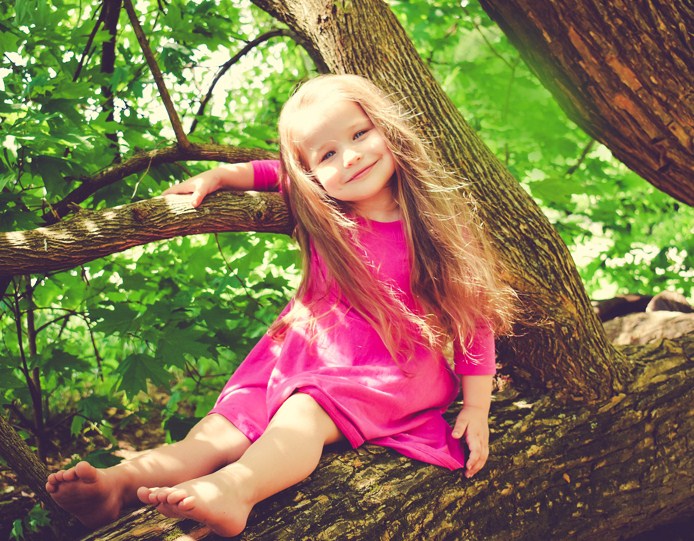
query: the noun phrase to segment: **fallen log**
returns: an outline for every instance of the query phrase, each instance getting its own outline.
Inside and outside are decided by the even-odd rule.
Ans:
[[[563,406],[553,402],[550,396],[525,398],[508,391],[497,396],[493,405],[491,455],[487,468],[470,481],[461,474],[410,460],[382,448],[367,446],[356,450],[330,449],[311,478],[257,505],[240,540],[425,539],[449,540],[628,539],[658,526],[694,517],[693,477],[694,473],[694,432],[694,334],[676,340],[623,348],[630,361],[633,377],[626,392],[599,404]],[[195,522],[167,519],[150,510],[141,509],[85,537],[82,541],[162,540],[216,540],[220,538]]]

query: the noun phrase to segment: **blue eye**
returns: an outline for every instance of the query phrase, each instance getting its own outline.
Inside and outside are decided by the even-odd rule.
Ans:
[[[360,130],[356,132],[353,138],[354,139],[358,139],[360,138],[367,133],[368,130]]]
[[[330,151],[323,155],[323,156],[320,161],[322,161],[321,162],[326,160],[333,156],[335,153],[334,151]]]

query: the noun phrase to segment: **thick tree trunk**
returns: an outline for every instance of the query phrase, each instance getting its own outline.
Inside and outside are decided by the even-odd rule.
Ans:
[[[379,539],[506,540],[570,539],[574,540],[627,539],[661,524],[694,516],[692,477],[694,470],[694,387],[694,334],[677,340],[628,350],[635,379],[625,392],[598,406],[558,406],[543,398],[529,403],[516,397],[498,398],[493,405],[491,457],[487,467],[472,481],[457,473],[404,458],[382,448],[368,446],[357,450],[340,449],[326,453],[315,473],[307,480],[256,506],[241,540],[375,540]],[[162,540],[185,534],[184,539],[219,539],[205,528],[189,521],[177,523],[149,511],[140,510],[87,537],[83,541]]]
[[[376,0],[327,3],[320,0],[253,0],[256,4],[287,24],[314,46],[333,72],[352,72],[365,75],[406,101],[407,106],[421,114],[416,117],[424,134],[441,154],[448,167],[460,171],[461,176],[470,180],[469,189],[480,203],[480,210],[495,242],[497,251],[507,270],[506,280],[519,292],[527,316],[532,313],[533,320],[519,324],[512,347],[503,348],[503,360],[517,381],[523,380],[534,387],[547,388],[560,400],[591,400],[607,397],[620,388],[625,375],[623,360],[609,344],[588,299],[571,258],[562,240],[537,206],[467,124],[418,56],[411,42],[386,3]]]
[[[691,29],[694,25],[694,4],[689,0],[582,0],[571,2],[556,0],[479,0],[482,6],[504,31],[542,82],[553,94],[570,118],[592,136],[606,145],[618,159],[661,190],[690,205],[694,205],[694,115]]]

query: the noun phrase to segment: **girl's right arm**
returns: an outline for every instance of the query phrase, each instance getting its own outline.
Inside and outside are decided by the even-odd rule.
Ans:
[[[266,161],[248,162],[233,164],[225,164],[192,177],[165,190],[161,195],[180,194],[192,194],[191,203],[193,207],[198,207],[206,195],[219,190],[271,190],[273,185],[277,184],[278,161],[272,160]],[[259,176],[264,178],[255,178]]]

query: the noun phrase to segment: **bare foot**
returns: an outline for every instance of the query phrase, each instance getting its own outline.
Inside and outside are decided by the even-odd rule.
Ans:
[[[161,513],[168,517],[188,518],[204,524],[217,534],[224,537],[231,537],[240,534],[244,529],[253,504],[249,499],[244,497],[243,483],[227,467],[212,474],[179,484],[173,487],[141,488],[137,491],[138,497],[142,502],[155,506]]]
[[[102,470],[98,470],[87,462],[83,461],[66,470],[62,470],[48,476],[46,489],[58,505],[76,517],[81,523],[90,528],[95,528],[111,522],[117,518],[120,513],[122,505],[122,492],[117,483]]]

